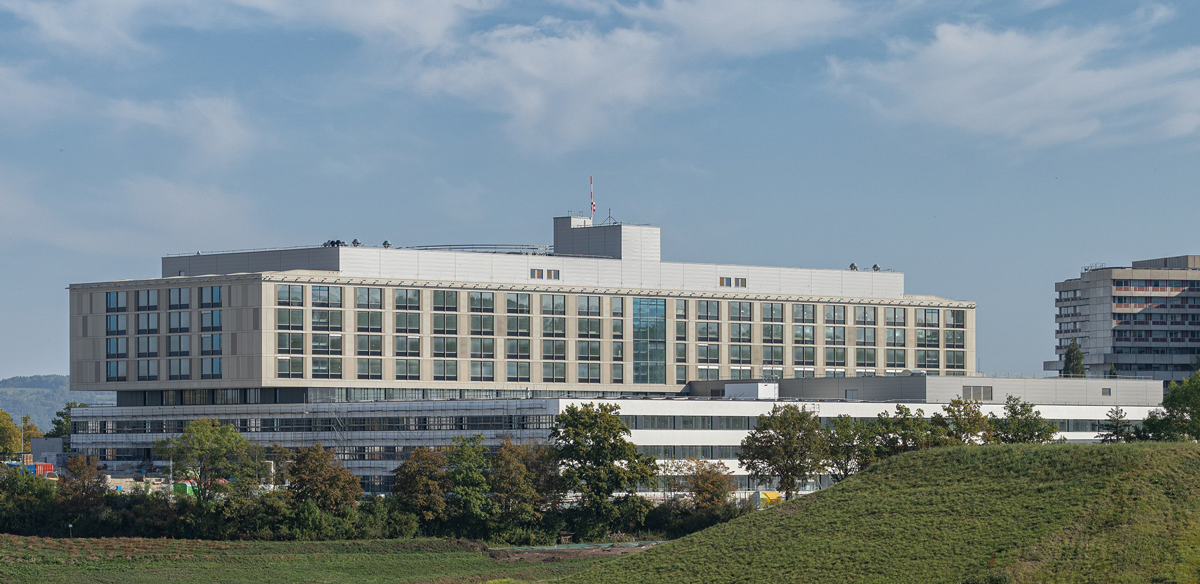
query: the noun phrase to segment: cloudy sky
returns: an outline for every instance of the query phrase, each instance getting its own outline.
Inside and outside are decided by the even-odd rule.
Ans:
[[[1038,373],[1053,348],[1053,281],[1075,276],[1084,265],[1200,252],[1195,221],[1200,170],[1200,7],[1196,3],[1117,0],[712,0],[507,2],[503,0],[330,1],[300,0],[50,1],[0,0],[0,331],[0,376],[67,372],[67,284],[158,275],[161,254],[319,243],[332,238],[409,244],[550,242],[550,216],[586,209],[588,175],[595,175],[599,215],[662,226],[665,259],[829,268],[877,264],[906,273],[908,292],[977,301],[979,368],[994,373]]]

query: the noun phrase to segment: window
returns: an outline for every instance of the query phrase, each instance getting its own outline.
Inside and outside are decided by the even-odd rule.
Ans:
[[[566,315],[566,297],[562,295],[541,294],[542,308],[543,315]],[[520,295],[526,297],[525,312],[528,313],[528,295]],[[510,294],[510,312],[512,312],[511,298],[516,295]]]
[[[137,315],[137,334],[157,334],[159,331],[159,313],[144,313]]]
[[[506,311],[510,314],[530,314],[530,295],[522,293],[508,293],[506,296]]]
[[[343,348],[343,337],[339,334],[312,334],[312,353],[323,355],[341,355]]]
[[[190,360],[186,359],[168,359],[169,377],[170,380],[187,380],[191,379],[190,368]]]
[[[906,308],[893,307],[885,308],[885,324],[888,326],[901,327],[906,326],[906,320],[905,316],[906,312]]]
[[[201,332],[205,332],[222,331],[222,312],[219,310],[210,310],[208,311],[201,311],[201,326],[200,328]]]
[[[511,337],[514,336],[530,336],[530,317],[526,316],[508,316],[507,319],[506,335]]]
[[[360,358],[356,359],[357,371],[357,379],[382,379],[382,359]]]
[[[1101,395],[1106,397],[1112,395],[1112,391],[1111,388],[1102,388],[1101,391]]]
[[[855,307],[855,325],[863,325],[872,326],[876,324],[876,307]]]
[[[676,383],[682,385],[687,383],[687,365],[677,365],[675,369],[675,379]]]
[[[841,326],[824,326],[825,345],[845,345],[845,327]]]
[[[110,336],[127,335],[127,315],[121,314],[106,315],[106,335]]]
[[[530,279],[544,279],[544,269],[530,269]]]
[[[845,324],[846,319],[845,314],[845,307],[838,305],[826,305],[824,308],[824,322],[827,324]]]
[[[939,310],[935,309],[915,309],[916,319],[916,327],[924,327],[935,328],[939,327]]]
[[[356,297],[356,308],[365,309],[382,309],[382,302],[383,288],[374,288],[360,287],[355,289]]]
[[[993,386],[962,386],[962,396],[964,400],[983,401],[993,401]]]
[[[781,303],[762,303],[762,320],[765,322],[784,322],[784,305]]]
[[[554,269],[546,269],[546,278],[553,280],[560,280],[560,270]]]
[[[622,361],[624,358],[624,343],[619,341],[612,342],[612,361]]]
[[[356,311],[356,330],[359,332],[382,332],[382,319],[383,313],[376,311]]]
[[[876,328],[856,328],[856,344],[859,346],[876,346]]]
[[[752,321],[752,303],[748,302],[737,302],[731,301],[729,304],[729,320],[734,321]]]
[[[312,360],[312,378],[317,379],[342,379],[342,358],[336,358],[314,357]]]
[[[602,344],[598,341],[577,341],[577,360],[582,361],[600,361],[600,346]]]
[[[434,380],[447,380],[452,381],[458,379],[457,368],[457,361],[449,360],[435,360],[433,363],[433,376]]]
[[[219,355],[223,354],[223,335],[219,334],[209,334],[207,335],[201,335],[201,342],[200,355],[205,356]],[[302,350],[302,340],[300,345]]]
[[[940,346],[939,330],[919,329],[915,331],[916,335],[916,347],[923,347],[936,348]]]
[[[190,308],[190,288],[172,288],[168,290],[168,310],[178,310]]]
[[[734,278],[734,287],[747,288],[747,278]]]
[[[548,383],[566,383],[566,363],[543,363],[542,368],[542,381]]]
[[[701,320],[720,320],[720,303],[717,301],[698,300],[697,303],[697,318]]]
[[[122,359],[128,357],[128,338],[110,338],[106,339],[106,358],[113,359]]]
[[[506,359],[530,359],[530,341],[526,339],[507,339],[505,344],[506,348]]]
[[[397,312],[395,315],[395,332],[403,334],[420,334],[420,320],[421,316],[419,313]]]
[[[827,347],[825,351],[825,367],[843,367],[846,363],[846,348],[831,347]]]
[[[356,335],[356,354],[363,356],[381,356],[383,351],[383,339],[382,335]]]
[[[402,311],[420,311],[420,291],[415,289],[409,289],[399,288],[394,290],[395,310]]]
[[[469,322],[469,334],[475,336],[494,336],[494,316],[490,315],[471,315]]]
[[[190,312],[168,312],[168,332],[173,333],[190,332]]]
[[[886,345],[890,347],[906,347],[905,329],[896,329],[890,328],[886,330]]]
[[[675,343],[675,358],[676,362],[684,363],[687,362],[687,345],[684,343]]]
[[[218,357],[212,358],[201,358],[201,379],[222,379],[222,359]]]
[[[687,321],[683,320],[679,320],[675,322],[675,336],[676,340],[683,341],[687,341]]]
[[[612,338],[617,339],[623,338],[624,322],[623,320],[617,319],[612,321]]]
[[[850,400],[858,400],[858,389],[847,389],[844,393],[845,399],[849,401]]]
[[[579,363],[577,366],[577,383],[595,383],[597,384],[601,382],[600,375],[601,364],[597,363]]]
[[[457,338],[453,337],[432,337],[433,357],[457,357]]]
[[[578,329],[577,333],[578,338],[601,338],[601,319],[595,318],[579,318],[577,323]]]
[[[951,350],[946,352],[945,357],[945,369],[961,370],[965,369],[965,351],[955,351]]]
[[[858,348],[856,351],[856,366],[861,367],[876,367],[876,349],[870,348]]]
[[[720,379],[719,367],[713,366],[700,366],[697,370],[697,378],[702,381],[709,380],[716,380]]]
[[[720,340],[720,323],[711,322],[696,322],[697,332],[696,341],[707,341],[716,342]]]
[[[106,312],[110,313],[127,311],[127,292],[122,291],[120,292],[106,292]]]
[[[526,382],[530,381],[530,364],[527,362],[509,362],[507,365],[507,381],[521,381]]]
[[[752,345],[729,345],[730,358],[729,356],[729,363],[734,364],[747,364],[751,363],[752,353]]]
[[[804,323],[815,323],[815,304],[793,304],[793,322]]]
[[[222,307],[222,286],[209,286],[207,287],[200,287],[200,308],[217,308]]]
[[[136,292],[136,306],[138,311],[149,311],[158,310],[158,290],[142,290]]]
[[[106,382],[122,382],[127,380],[127,361],[106,361]]]
[[[433,305],[432,309],[435,311],[452,312],[457,312],[458,302],[458,291],[452,291],[434,290],[433,295]]]
[[[815,366],[815,347],[793,347],[793,365],[800,366]]]
[[[666,300],[659,298],[633,298],[633,383],[638,384],[666,384]]]
[[[720,345],[716,344],[697,344],[697,362],[702,363],[720,363]]]
[[[923,369],[936,369],[940,367],[940,356],[939,351],[933,350],[916,350],[916,367]]]
[[[487,313],[494,313],[494,293],[490,292],[469,292],[469,308],[470,312]]]
[[[752,325],[748,324],[732,323],[730,326],[730,342],[740,342],[747,343],[752,342]]]
[[[732,287],[732,277],[718,277],[718,285],[722,287]]]
[[[490,338],[470,339],[470,357],[478,359],[492,359],[495,355],[495,340]]]
[[[762,363],[765,365],[782,365],[784,360],[783,356],[784,348],[781,346],[767,346],[763,348],[763,359]]]
[[[886,360],[885,365],[890,368],[902,368],[907,367],[906,358],[906,351],[902,349],[887,349],[885,353]]]
[[[472,381],[494,381],[494,361],[471,361],[470,366],[471,369],[470,374]]]
[[[611,297],[611,312],[613,317],[620,317],[624,316],[624,297]]]
[[[281,308],[276,310],[276,324],[278,330],[303,330],[303,309],[291,309]]]
[[[623,383],[624,377],[624,368],[623,364],[616,363],[611,366],[611,382],[615,384]]]
[[[793,376],[796,378],[811,378],[815,377],[815,369],[811,368],[793,368]]]
[[[811,325],[793,325],[794,341],[795,344],[801,344],[810,345],[815,344],[815,326]]]
[[[784,325],[780,324],[762,324],[762,342],[770,344],[783,344],[783,335]]]
[[[566,341],[556,340],[544,340],[542,343],[542,359],[547,360],[566,360]]]
[[[961,349],[965,348],[965,331],[959,330],[949,330],[944,331],[945,347],[950,348]]]
[[[420,361],[416,359],[397,359],[395,362],[395,374],[397,380],[420,380]]]
[[[338,310],[312,310],[312,330],[317,331],[342,331],[342,311]]]
[[[277,378],[303,378],[303,357],[277,357]],[[174,379],[174,373],[172,370],[172,379]]]
[[[176,357],[179,356],[190,356],[190,336],[168,336],[168,356]]]
[[[312,306],[326,308],[338,308],[342,307],[342,287],[318,286],[312,286]]]
[[[433,314],[432,319],[433,329],[432,334],[449,335],[455,335],[458,333],[457,314]]]
[[[303,286],[297,285],[287,285],[281,284],[276,286],[277,300],[277,306],[303,306]]]
[[[675,318],[678,320],[686,320],[687,316],[687,300],[683,299],[675,299]]]
[[[137,377],[138,381],[147,381],[158,380],[159,374],[159,361],[155,360],[137,361]]]
[[[945,310],[945,324],[946,328],[956,328],[958,329],[965,328],[965,310]]]
[[[735,380],[745,380],[752,379],[752,367],[741,367],[735,366],[730,368],[730,379]]]
[[[543,317],[542,321],[543,327],[542,335],[545,337],[566,337],[566,317]]]
[[[578,316],[601,316],[600,301],[600,296],[579,296],[577,299],[577,310]]]

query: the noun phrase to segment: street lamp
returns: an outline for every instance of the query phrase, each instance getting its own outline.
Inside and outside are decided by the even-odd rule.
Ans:
[[[73,524],[69,523],[68,525],[70,538],[73,539]]]

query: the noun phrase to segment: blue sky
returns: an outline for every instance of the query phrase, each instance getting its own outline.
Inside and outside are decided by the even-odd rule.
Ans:
[[[0,376],[67,372],[67,284],[158,275],[164,253],[315,244],[334,238],[403,244],[550,242],[550,216],[587,208],[587,177],[594,174],[599,215],[662,226],[665,259],[827,268],[877,264],[906,273],[908,292],[977,301],[979,368],[996,373],[1037,373],[1053,349],[1053,282],[1077,275],[1081,266],[1200,252],[1193,222],[1200,179],[1200,7],[1194,3],[1099,0],[950,1],[932,0],[666,0],[661,2],[456,0],[325,2],[303,0],[53,1],[0,0],[0,269],[10,276],[0,281]]]

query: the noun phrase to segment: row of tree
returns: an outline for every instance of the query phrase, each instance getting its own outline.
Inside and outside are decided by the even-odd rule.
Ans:
[[[52,422],[51,431],[45,432],[32,422],[29,415],[22,416],[18,424],[10,413],[0,409],[0,457],[9,457],[18,452],[27,452],[31,450],[31,442],[33,438],[54,437],[69,438],[70,430],[70,408],[87,405],[74,402],[69,402],[64,405],[62,410],[58,411]]]

